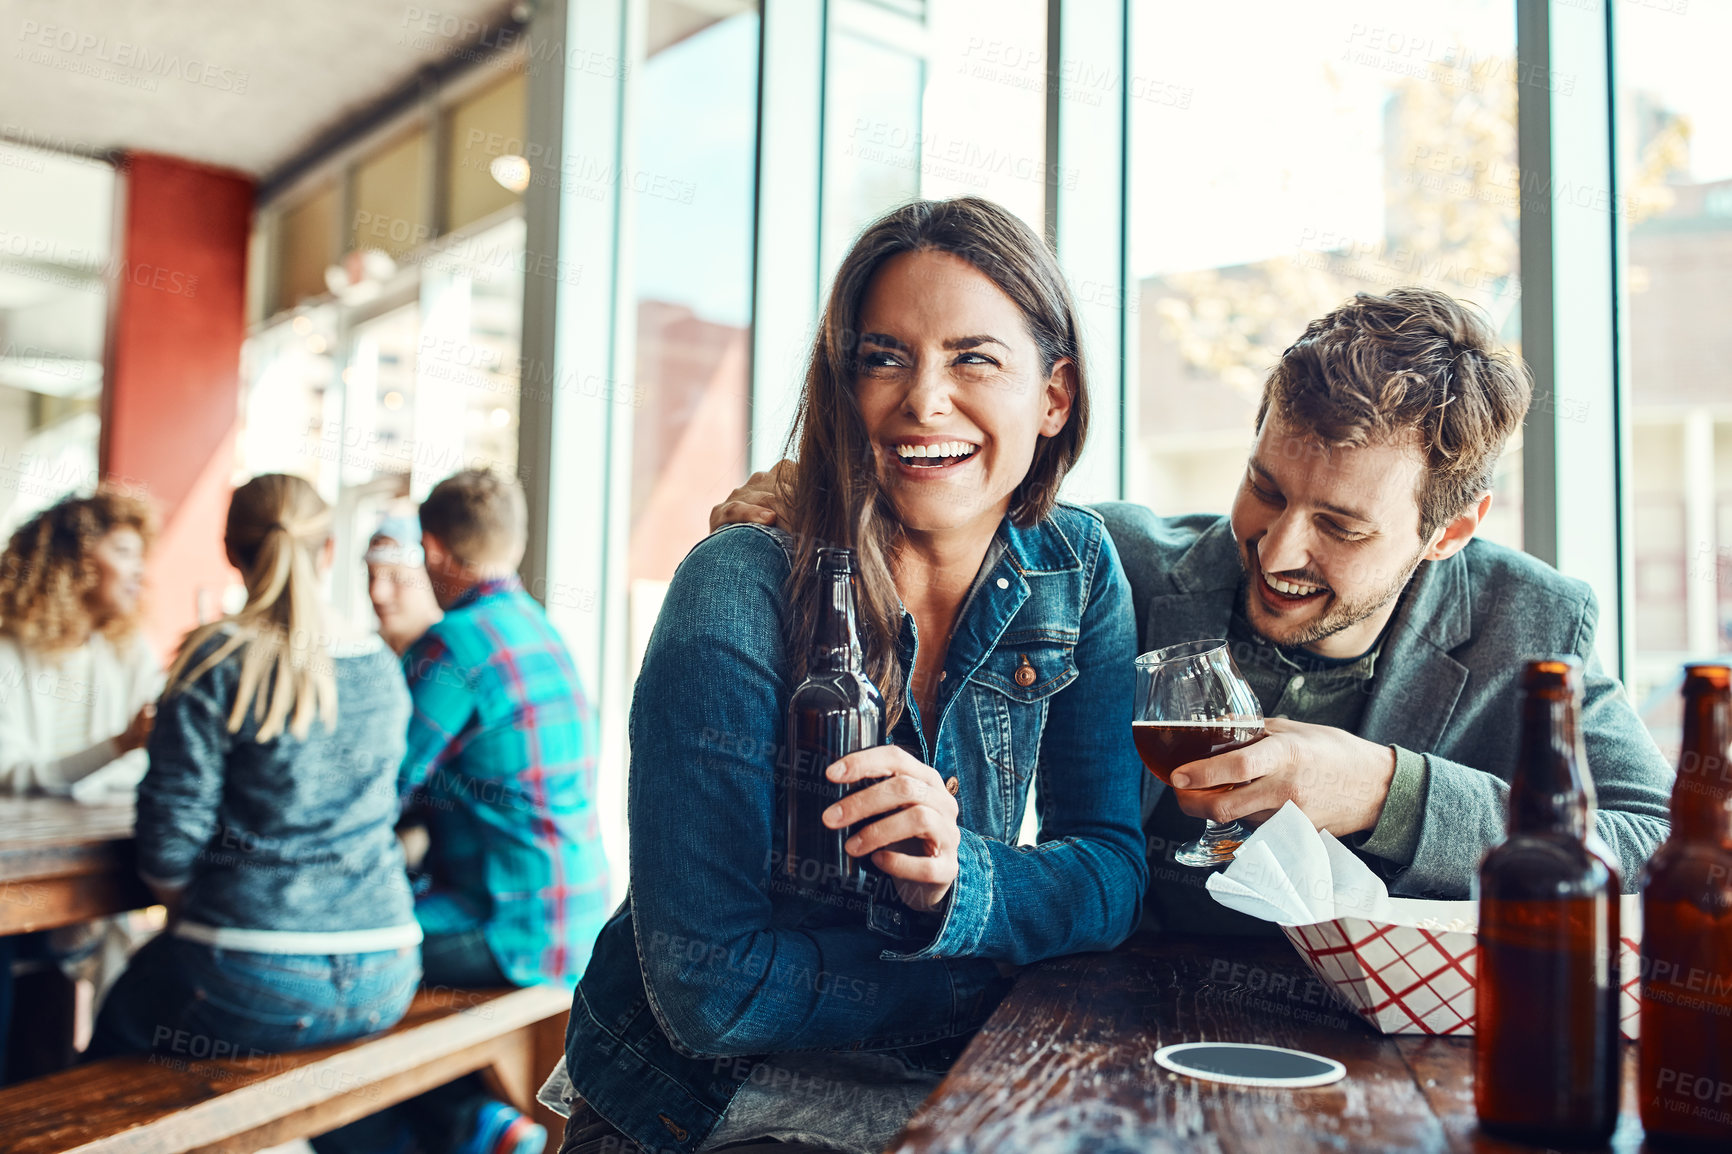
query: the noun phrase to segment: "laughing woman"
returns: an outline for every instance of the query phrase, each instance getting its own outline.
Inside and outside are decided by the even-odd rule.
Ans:
[[[1083,446],[1089,403],[1073,305],[1054,259],[1027,226],[989,201],[967,199],[906,205],[865,230],[838,272],[809,364],[792,447],[799,463],[784,499],[789,532],[739,525],[701,542],[675,574],[646,655],[631,714],[631,896],[601,933],[574,1003],[565,1064],[543,1093],[570,1113],[563,1151],[672,1150],[882,1150],[1005,990],[1004,966],[1117,945],[1136,923],[1145,873],[1138,819],[1140,773],[1129,728],[1135,634],[1126,579],[1097,515],[1057,501],[1058,486]],[[888,743],[830,766],[831,781],[863,785],[825,815],[831,827],[870,822],[846,846],[895,882],[863,917],[784,891],[771,877],[785,845],[774,786],[785,711],[819,618],[814,561],[822,544],[854,547],[865,669],[885,697]],[[1038,781],[1039,844],[1016,844],[1032,782]]]

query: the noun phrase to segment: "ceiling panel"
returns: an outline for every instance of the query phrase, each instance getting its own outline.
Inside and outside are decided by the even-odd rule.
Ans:
[[[422,69],[474,49],[483,28],[507,26],[513,3],[496,0],[433,0],[419,5],[396,0],[248,0],[225,4],[206,0],[0,0],[0,41],[5,44],[0,74],[0,135],[79,154],[122,149],[153,151],[264,175],[283,163],[327,131],[409,82]]]

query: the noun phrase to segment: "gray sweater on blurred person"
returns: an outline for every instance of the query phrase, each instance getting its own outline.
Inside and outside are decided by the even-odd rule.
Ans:
[[[410,946],[421,940],[400,846],[393,830],[398,813],[397,776],[405,747],[410,700],[397,658],[375,637],[342,645],[336,652],[337,722],[331,728],[316,720],[304,741],[286,733],[260,744],[251,709],[241,731],[231,735],[226,724],[236,693],[241,657],[232,653],[195,682],[162,698],[148,748],[150,767],[139,788],[137,835],[140,872],[155,883],[183,887],[178,935],[221,947],[259,952],[314,954],[357,953]],[[220,642],[213,637],[193,660],[192,668]]]
[[[1476,539],[1454,557],[1421,565],[1382,638],[1352,731],[1365,739],[1412,752],[1421,764],[1405,792],[1393,789],[1386,807],[1413,806],[1417,811],[1380,821],[1379,842],[1400,845],[1391,858],[1366,854],[1364,837],[1344,839],[1386,878],[1393,895],[1467,899],[1482,856],[1506,836],[1508,786],[1515,769],[1521,728],[1519,679],[1525,659],[1555,654],[1576,654],[1586,667],[1581,725],[1597,800],[1596,829],[1618,861],[1625,891],[1633,891],[1642,865],[1667,834],[1672,773],[1616,679],[1606,675],[1594,654],[1597,605],[1588,586],[1523,553]],[[1240,603],[1243,572],[1227,518],[1207,515],[1164,518],[1137,504],[1100,504],[1132,588],[1142,651],[1229,634]],[[1200,886],[1207,872],[1152,861],[1149,912],[1167,928],[1222,932],[1253,930],[1251,920],[1214,904]],[[1172,818],[1172,805],[1159,804],[1168,789],[1151,775],[1145,784],[1145,826]],[[1407,837],[1382,837],[1384,825],[1407,827]],[[1292,720],[1329,723],[1332,718],[1291,713]],[[1256,685],[1261,698],[1280,689]]]

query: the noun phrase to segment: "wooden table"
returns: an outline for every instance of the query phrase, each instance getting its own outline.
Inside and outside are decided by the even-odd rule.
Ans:
[[[1164,1151],[1344,1151],[1509,1152],[1538,1149],[1481,1136],[1476,1129],[1472,1090],[1472,1039],[1380,1035],[1337,1004],[1284,939],[1145,937],[1111,952],[1060,958],[1028,969],[892,1147],[897,1154],[981,1151],[1098,1154]],[[1224,1086],[1175,1075],[1154,1064],[1153,1053],[1166,1044],[1214,1040],[1290,1046],[1337,1059],[1347,1067],[1347,1078],[1326,1088],[1285,1091]],[[1634,1046],[1626,1046],[1623,1116],[1610,1148],[1623,1154],[1641,1149],[1642,1133],[1634,1105]]]
[[[60,798],[0,799],[0,936],[52,928],[154,904],[154,899],[135,873],[133,845],[134,814],[131,805],[87,805]]]

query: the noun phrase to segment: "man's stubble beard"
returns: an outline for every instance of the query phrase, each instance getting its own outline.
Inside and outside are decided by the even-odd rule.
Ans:
[[[1425,546],[1421,547],[1412,557],[1399,578],[1378,592],[1351,602],[1336,602],[1330,605],[1322,617],[1303,627],[1298,636],[1278,638],[1269,636],[1259,628],[1251,607],[1251,583],[1263,580],[1252,558],[1252,546],[1243,545],[1238,555],[1245,580],[1241,594],[1241,613],[1257,634],[1265,640],[1289,648],[1299,648],[1311,645],[1351,627],[1369,618],[1401,595],[1422,562]],[[1335,598],[1332,587],[1328,596]]]

